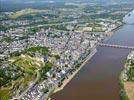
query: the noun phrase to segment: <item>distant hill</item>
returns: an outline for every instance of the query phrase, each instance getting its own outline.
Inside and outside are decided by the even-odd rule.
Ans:
[[[40,10],[28,8],[24,9],[20,11],[18,11],[9,16],[11,19],[15,19],[22,16],[30,14],[42,13],[46,11],[44,10]]]
[[[134,3],[134,0],[0,0],[0,7],[1,5],[0,9],[0,13],[2,11],[16,11],[26,8],[30,8],[43,9],[45,7],[49,7],[49,5],[53,5],[51,4],[57,5],[65,3],[65,2],[70,3],[79,3],[77,4],[84,3],[92,3],[103,4],[101,5],[106,4],[114,4],[129,3]]]

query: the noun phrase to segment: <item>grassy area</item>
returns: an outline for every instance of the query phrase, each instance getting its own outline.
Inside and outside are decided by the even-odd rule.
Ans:
[[[1,89],[0,90],[0,100],[8,100],[10,92],[10,89],[8,88],[3,88]]]
[[[43,80],[45,76],[46,78],[46,72],[47,72],[51,69],[52,65],[50,62],[46,62],[46,64],[45,64],[43,59],[39,57],[35,56],[34,57],[34,53],[39,53],[44,55],[48,54],[48,48],[44,47],[38,47],[40,46],[35,47],[32,47],[23,52],[16,52],[10,55],[9,63],[13,66],[9,66],[9,71],[7,69],[6,72],[10,73],[11,70],[14,69],[15,69],[15,77],[17,78],[11,78],[12,74],[8,76],[10,76],[11,77],[6,76],[5,71],[1,70],[0,71],[0,84],[4,82],[6,83],[2,85],[4,87],[0,87],[0,100],[8,100],[10,96],[13,96],[17,94],[18,93],[22,92],[28,87],[30,83],[37,82],[40,78],[41,74],[43,76],[41,77]],[[60,57],[56,55],[57,59],[58,58]],[[2,77],[5,75],[5,78]],[[6,81],[3,80],[5,79]],[[31,55],[33,56],[30,56]]]
[[[119,86],[120,84],[120,96],[121,100],[129,100],[129,99],[126,93],[124,86],[124,81],[120,79]]]
[[[48,54],[49,51],[48,48],[44,47],[36,46],[38,47],[33,47],[29,48],[22,52],[17,52],[10,54],[10,59],[8,60],[11,66],[5,71],[1,69],[0,72],[0,100],[8,100],[10,96],[14,96],[19,93],[24,91],[29,85],[30,83],[37,82],[40,78],[41,75],[45,77],[46,77],[46,72],[51,69],[52,65],[50,62],[47,62],[45,65],[43,58],[35,56],[34,54],[44,55]],[[14,77],[13,76],[11,72],[11,70],[15,70]],[[7,73],[8,71],[9,75],[7,76],[6,72]],[[58,56],[55,57],[59,58]]]
[[[9,43],[13,40],[9,37],[2,37],[4,38],[0,39],[1,44],[3,42],[8,42]]]
[[[132,100],[134,99],[134,83],[132,82],[125,82],[124,85],[125,90],[127,95],[128,95],[129,99]]]
[[[48,54],[49,51],[47,47],[35,46],[37,47],[33,47],[26,49],[27,52],[38,53],[40,53],[44,55]]]
[[[51,68],[53,66],[52,63],[48,62],[44,65],[46,66],[43,66],[40,70],[40,75],[42,76],[41,79],[42,80],[46,79],[47,78],[46,74]]]
[[[3,86],[5,87],[0,87],[0,100],[8,100],[9,97],[13,95],[15,95],[21,91],[23,91],[28,87],[30,82],[34,82],[34,79],[38,79],[36,78],[40,76],[41,75],[37,75],[37,71],[42,68],[43,65],[45,68],[43,60],[40,58],[36,57],[32,57],[26,54],[24,54],[26,55],[22,54],[18,56],[14,56],[9,59],[9,62],[13,65],[17,66],[17,72],[19,73],[21,70],[21,76],[17,77],[16,79],[12,79],[12,77],[9,81],[10,76],[7,80],[6,78],[7,81],[5,85]],[[2,76],[5,75],[6,77],[6,74],[2,71],[0,71],[0,75]],[[46,64],[46,67],[50,67],[50,64]],[[2,81],[0,80],[0,82],[4,82]],[[1,76],[0,79],[2,79]]]
[[[127,74],[126,74],[128,78],[126,81],[120,79],[120,94],[121,100],[133,100],[134,96],[134,63],[129,59],[127,59],[125,63],[126,63],[126,67],[130,66],[129,67],[131,68],[127,69],[123,69],[127,71]]]
[[[21,56],[13,57],[9,60],[15,65],[21,68],[24,72],[32,73],[36,72],[34,71],[38,69],[42,66],[43,66],[43,61],[39,58],[32,58],[31,56],[27,55],[19,55]]]
[[[24,77],[23,80],[24,85],[27,85],[31,80],[32,82],[33,77],[34,76],[28,75]]]
[[[9,18],[14,19],[15,19],[22,16],[30,14],[33,14],[41,12],[45,12],[45,10],[40,10],[28,8],[26,9],[24,9],[20,11],[18,11],[9,16]]]
[[[133,81],[134,83],[134,67],[131,67],[127,74],[128,74],[129,79],[127,80],[129,81]]]
[[[0,100],[9,100],[9,97],[16,94],[18,90],[20,91],[21,89],[21,91],[25,89],[28,85],[28,83],[32,81],[33,80],[33,76],[29,75],[23,77],[21,77],[16,80],[12,81],[11,81],[9,86],[0,88]]]

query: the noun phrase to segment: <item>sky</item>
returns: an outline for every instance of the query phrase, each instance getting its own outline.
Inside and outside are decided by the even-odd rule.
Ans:
[[[60,2],[64,1],[68,2],[67,1],[69,2],[70,1],[90,1],[103,2],[112,2],[110,1],[116,2],[127,1],[125,2],[130,1],[134,1],[134,0],[0,0],[1,1],[6,1],[19,2],[33,2],[31,1],[38,2],[43,2],[56,1]]]
[[[134,0],[0,0],[2,2],[11,2],[18,3],[20,2],[23,3],[21,2],[25,3],[23,2],[28,3],[42,2],[64,2],[62,1],[69,2],[73,2],[80,1],[84,1],[88,2],[86,1],[91,2],[122,2],[127,1],[125,2],[133,1],[134,3]]]

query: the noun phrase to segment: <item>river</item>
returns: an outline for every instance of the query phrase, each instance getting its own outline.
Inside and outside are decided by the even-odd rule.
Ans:
[[[120,100],[119,91],[119,77],[120,73],[123,68],[124,63],[127,56],[130,51],[131,50],[126,49],[122,49],[106,47],[99,47],[97,48],[97,52],[95,55],[78,73],[66,86],[62,91],[56,93],[52,96],[52,100]],[[134,46],[134,25],[129,25],[133,23],[134,23],[134,11],[132,11],[131,14],[131,16],[127,16],[123,19],[127,22],[127,24],[123,26],[118,30],[117,30],[111,38],[111,39],[106,42],[112,44],[117,44],[130,46]]]

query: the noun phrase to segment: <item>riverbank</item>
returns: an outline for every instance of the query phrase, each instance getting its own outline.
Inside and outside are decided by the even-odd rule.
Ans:
[[[57,87],[54,91],[54,93],[58,92],[64,89],[64,88],[73,78],[81,69],[95,54],[97,51],[97,49],[96,51],[97,45],[95,49],[94,49],[91,54],[90,54],[86,57],[84,61],[81,65],[73,74],[69,76],[70,77],[64,80],[62,85],[60,86],[62,87]],[[104,34],[108,34],[108,38],[107,36],[106,41],[111,38],[111,37],[114,33],[116,31],[125,24],[122,24],[116,27],[116,28],[109,32],[108,32]]]
[[[103,42],[107,42],[113,35],[115,32],[125,25],[125,23],[123,23],[121,24],[110,31],[109,32],[105,32],[105,34],[107,35],[107,39],[106,37]]]
[[[129,99],[129,100],[133,100],[134,98],[134,82],[125,82],[124,87],[124,88]]]
[[[123,70],[123,71],[122,71],[120,76],[119,79],[120,92],[120,96],[121,100],[129,100],[128,96],[125,89],[125,81],[123,79],[124,73],[125,67],[126,69],[126,63]]]
[[[81,69],[91,58],[95,55],[97,51],[96,48],[90,53],[92,54],[90,54],[86,57],[84,61],[81,65],[73,74],[68,77],[68,79],[65,79],[63,82],[62,86],[61,87],[57,87],[54,91],[54,93],[58,92],[64,89],[64,88],[73,78]]]
[[[122,72],[121,71],[120,80],[120,94],[121,100],[133,100],[134,98],[134,61],[133,63],[134,56],[134,52],[132,52],[127,56],[127,60],[126,60],[124,68]]]

